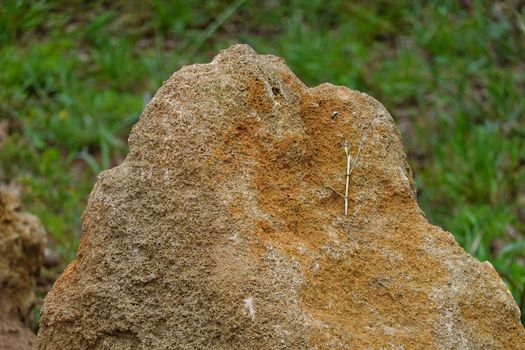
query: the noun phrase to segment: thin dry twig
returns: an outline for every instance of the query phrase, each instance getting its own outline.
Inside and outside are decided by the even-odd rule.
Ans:
[[[353,168],[351,166],[352,158],[350,153],[349,144],[347,140],[345,140],[343,146],[346,157],[346,182],[344,200],[344,214],[348,216],[348,203],[349,185],[349,181],[351,172]]]
[[[349,199],[349,191],[350,177],[353,170],[358,163],[362,147],[366,138],[367,137],[363,137],[360,142],[358,148],[357,154],[352,164],[352,158],[349,144],[347,140],[344,141],[343,146],[344,151],[346,156],[346,172],[345,177],[346,179],[344,201],[344,215],[348,215]]]

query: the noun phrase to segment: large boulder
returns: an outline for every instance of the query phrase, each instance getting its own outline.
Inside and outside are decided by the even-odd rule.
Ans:
[[[211,63],[183,67],[161,86],[129,136],[129,153],[124,163],[99,175],[83,217],[83,232],[77,259],[67,268],[45,300],[39,339],[39,349],[448,349],[525,349],[525,332],[520,322],[520,311],[498,274],[488,262],[481,263],[460,249],[451,234],[427,223],[416,202],[416,191],[398,131],[391,116],[381,104],[364,93],[328,84],[309,89],[293,74],[280,57],[257,54],[247,45],[236,45],[220,53]],[[345,215],[346,174],[349,172],[348,209]]]
[[[36,347],[36,336],[24,324],[28,319],[35,302],[34,290],[36,277],[44,258],[45,232],[38,218],[20,210],[20,188],[14,185],[0,185],[0,350],[21,350],[32,349]]]

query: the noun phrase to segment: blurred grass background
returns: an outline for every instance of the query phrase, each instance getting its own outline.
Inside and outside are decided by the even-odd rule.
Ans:
[[[452,232],[465,250],[483,261],[490,261],[506,282],[525,316],[525,63],[525,1],[342,1],[334,0],[136,1],[39,1],[1,0],[0,7],[0,181],[16,181],[24,186],[26,208],[40,217],[49,233],[49,246],[59,257],[60,265],[44,269],[39,294],[41,298],[65,265],[74,258],[80,234],[80,217],[97,173],[122,161],[127,152],[126,137],[144,106],[164,80],[184,64],[209,61],[219,50],[239,42],[248,43],[259,52],[282,56],[298,76],[310,86],[326,81],[367,92],[385,105],[399,124],[419,189],[419,202],[430,221]]]

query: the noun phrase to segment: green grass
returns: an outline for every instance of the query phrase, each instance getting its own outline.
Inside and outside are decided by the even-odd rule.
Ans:
[[[258,1],[251,0],[221,1],[90,1],[22,1],[4,0],[0,5],[0,118],[9,121],[9,134],[0,151],[0,181],[17,180],[25,186],[25,203],[29,210],[40,216],[64,264],[74,257],[79,238],[80,216],[97,173],[120,162],[127,152],[126,137],[147,101],[164,80],[183,64],[208,61],[218,50],[237,42],[247,42],[259,51],[283,56],[300,78],[310,85],[328,81],[367,92],[383,102],[399,124],[419,188],[419,202],[430,221],[451,231],[464,248],[479,259],[491,261],[510,288],[520,307],[525,311],[525,78],[525,7],[517,1],[397,1]]]

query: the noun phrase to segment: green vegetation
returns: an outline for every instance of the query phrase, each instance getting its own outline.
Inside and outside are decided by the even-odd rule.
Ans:
[[[364,91],[382,101],[399,124],[418,184],[420,204],[431,221],[453,232],[464,249],[483,261],[489,260],[505,280],[521,308],[525,310],[525,90],[525,7],[518,1],[348,1],[326,0],[258,1],[252,0],[218,1],[35,1],[5,0],[0,3],[0,123],[8,121],[8,135],[3,135],[0,156],[0,181],[16,180],[25,186],[25,206],[41,218],[50,235],[51,244],[65,264],[74,257],[80,233],[80,216],[97,173],[120,162],[126,154],[126,137],[147,101],[164,80],[183,64],[208,61],[218,50],[237,42],[246,42],[260,52],[283,56],[301,79],[311,85],[327,81]],[[44,271],[52,277],[61,270]]]

